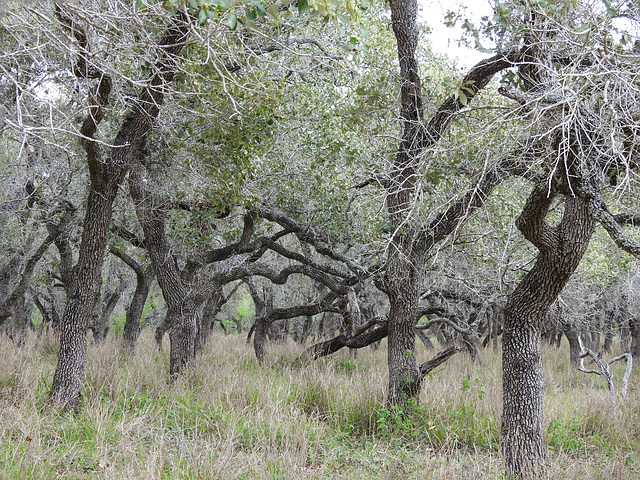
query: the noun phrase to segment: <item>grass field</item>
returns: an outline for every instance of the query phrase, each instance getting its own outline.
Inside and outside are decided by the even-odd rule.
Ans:
[[[472,364],[466,355],[458,354],[433,373],[423,392],[420,404],[406,417],[384,408],[386,380],[386,348],[360,350],[355,358],[347,352],[315,362],[300,357],[300,349],[291,345],[272,348],[269,363],[260,367],[243,337],[214,335],[191,376],[167,384],[168,350],[157,352],[150,334],[142,336],[136,356],[121,356],[115,338],[100,347],[90,347],[82,413],[62,415],[46,403],[56,359],[56,343],[52,337],[33,338],[20,350],[4,337],[0,337],[0,479],[410,479],[502,479],[499,440],[501,401],[501,372],[499,352],[483,351],[480,364]],[[545,417],[548,467],[544,479],[640,479],[640,375],[637,368],[632,375],[627,401],[619,400],[614,414],[604,378],[569,370],[567,350],[544,351],[546,396]],[[623,365],[614,371],[619,386]],[[427,360],[431,354],[420,351],[419,359]]]

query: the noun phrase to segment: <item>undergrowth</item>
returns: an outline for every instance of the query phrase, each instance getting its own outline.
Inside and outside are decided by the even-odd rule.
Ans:
[[[121,355],[117,339],[90,349],[80,414],[61,414],[46,400],[57,356],[54,337],[30,338],[26,347],[19,349],[5,338],[0,338],[3,360],[0,366],[0,479],[230,479],[361,478],[372,479],[495,479],[502,478],[499,441],[501,402],[501,372],[499,352],[485,351],[476,365],[461,353],[436,370],[426,384],[419,403],[402,412],[385,407],[386,349],[359,351],[356,357],[345,352],[313,362],[302,356],[297,346],[274,346],[265,365],[259,365],[242,337],[214,335],[198,360],[195,372],[174,382],[167,382],[168,351],[157,351],[151,335],[142,337],[135,356]],[[629,396],[612,410],[604,380],[569,370],[566,350],[545,350],[545,417],[548,467],[544,478],[581,479],[635,479],[640,477],[640,407],[637,398],[639,376],[636,370],[631,379]]]

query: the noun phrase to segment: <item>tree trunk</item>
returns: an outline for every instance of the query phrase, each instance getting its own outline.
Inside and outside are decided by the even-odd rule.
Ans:
[[[231,318],[231,321],[235,324],[236,328],[236,333],[241,334],[243,333],[243,317],[239,316],[235,316]]]
[[[78,409],[85,368],[87,344],[86,334],[91,313],[96,300],[105,253],[114,200],[129,169],[143,154],[148,134],[163,102],[167,86],[173,79],[175,71],[175,59],[182,50],[190,29],[189,19],[182,12],[178,12],[160,40],[157,57],[153,67],[153,73],[120,126],[109,155],[105,155],[100,144],[94,141],[98,126],[105,114],[104,108],[108,101],[112,85],[111,78],[97,66],[86,67],[86,56],[79,54],[77,67],[74,71],[78,76],[88,77],[90,72],[96,71],[92,78],[99,79],[93,98],[94,102],[80,129],[80,141],[85,151],[90,175],[90,186],[78,259],[73,271],[72,285],[65,285],[68,297],[61,327],[59,357],[52,384],[51,397],[64,409]],[[66,27],[84,49],[87,44],[86,34],[67,12],[56,5],[56,13],[62,25]]]
[[[39,338],[43,332],[48,329],[51,322],[51,317],[48,310],[36,294],[34,297],[34,303],[38,309],[41,315],[42,319],[40,326],[37,332]]]
[[[469,334],[462,334],[463,340],[466,348],[470,356],[473,363],[475,364],[479,362],[479,348],[481,345],[479,337],[474,333]]]
[[[526,325],[527,321],[534,320],[532,315],[522,308],[516,313],[514,304],[509,306],[513,309],[507,315],[507,322],[503,340],[503,390],[504,400],[502,434],[503,454],[508,474],[517,477],[525,477],[530,476],[544,465],[545,452],[542,435],[543,431],[543,420],[542,399],[543,395],[541,354],[540,349],[540,334],[535,327]]]
[[[631,334],[631,319],[629,314],[626,310],[623,316],[619,317],[620,323],[620,343],[622,351],[627,352],[630,350]]]
[[[389,258],[386,278],[390,304],[388,327],[388,363],[389,373],[388,404],[405,408],[409,403],[417,401],[421,383],[421,378],[415,352],[415,315],[418,305],[418,293],[417,286],[420,282],[416,265],[423,265],[416,257],[406,258],[407,248],[392,250]],[[395,245],[390,246],[394,249]]]
[[[51,321],[51,326],[55,334],[59,335],[61,328],[61,319],[57,303],[56,295],[53,287],[49,286],[48,285],[47,289],[49,296],[50,303]]]
[[[631,344],[629,352],[636,361],[640,360],[640,318],[633,316],[630,319],[631,340]]]
[[[545,452],[543,441],[543,396],[541,350],[541,330],[548,311],[577,267],[587,247],[595,226],[586,202],[578,198],[566,197],[563,217],[558,227],[551,227],[544,221],[554,195],[548,196],[548,185],[544,184],[535,188],[517,221],[518,228],[540,251],[534,266],[509,297],[506,303],[503,342],[503,402],[502,447],[507,475],[519,478],[532,477],[544,466]]]
[[[13,305],[12,310],[11,323],[9,329],[9,337],[20,347],[24,346],[28,328],[31,322],[31,316],[32,312],[31,308],[26,306],[25,297],[23,294],[16,301]]]
[[[296,325],[296,332],[295,341],[300,345],[305,345],[310,334],[313,324],[313,316],[300,317],[300,318]]]
[[[134,352],[141,330],[141,320],[145,305],[155,276],[152,268],[147,268],[142,275],[138,276],[135,290],[126,313],[125,323],[123,333],[123,344],[126,351]]]
[[[415,332],[418,337],[421,341],[427,350],[430,351],[434,350],[435,348],[427,332],[427,330],[421,329],[417,329]]]
[[[590,343],[590,349],[595,352],[598,352],[600,348],[600,332],[599,328],[597,324],[594,324],[593,330],[591,330],[590,335],[590,340],[589,345]]]
[[[110,327],[109,323],[112,314],[126,287],[125,282],[121,280],[121,282],[117,289],[109,295],[100,314],[94,317],[94,321],[90,328],[92,328],[94,343],[100,344],[105,342]]]
[[[563,332],[567,339],[569,344],[570,360],[570,366],[577,369],[579,365],[580,355],[581,351],[580,346],[579,333],[574,324],[570,322],[564,322],[563,325]]]
[[[170,325],[171,320],[168,314],[168,311],[166,311],[162,319],[155,329],[154,336],[158,350],[162,350],[163,339],[166,332],[171,328],[171,323]]]
[[[77,263],[73,270],[74,276],[72,286],[66,286],[68,297],[60,328],[60,349],[50,395],[64,410],[77,410],[79,406],[80,396],[85,369],[87,345],[87,331],[91,314],[97,297],[107,240],[108,229],[111,219],[113,202],[117,193],[120,176],[116,175],[109,184],[108,188],[102,188],[93,180],[87,203],[83,233]]]
[[[170,327],[170,375],[177,375],[192,368],[195,361],[195,342],[197,331],[197,315],[194,303],[189,291],[180,277],[180,273],[174,260],[165,230],[165,223],[166,213],[157,200],[152,192],[146,191],[141,171],[142,167],[138,165],[130,171],[129,182],[131,196],[136,206],[136,213],[144,232],[146,249],[149,253],[153,267],[167,307],[167,313],[165,320]]]
[[[416,140],[422,127],[422,102],[417,60],[415,55],[418,39],[416,0],[391,0],[391,18],[393,30],[396,38],[401,80],[401,116],[403,123],[402,140],[394,160],[387,189],[387,208],[393,231],[385,277],[385,282],[390,304],[388,327],[388,357],[389,379],[387,402],[391,405],[406,407],[410,401],[417,401],[421,378],[415,354],[415,315],[418,305],[418,288],[421,278],[420,272],[424,259],[417,255],[416,234],[411,217],[412,213],[411,196],[413,192],[419,151]]]
[[[254,340],[254,352],[259,363],[263,363],[266,358],[268,337],[267,339],[270,322],[267,316],[267,304],[272,305],[270,298],[270,294],[263,290],[265,297],[269,297],[267,301],[261,296],[254,282],[248,278],[243,280],[247,287],[254,303],[255,312],[254,323],[248,337],[248,342],[251,337],[252,331]]]
[[[198,333],[196,340],[196,351],[200,351],[206,345],[211,334],[216,321],[216,317],[226,301],[222,288],[219,289],[211,293],[211,294],[207,300],[202,311]],[[226,334],[226,329],[221,321],[220,323]]]
[[[269,323],[267,317],[263,316],[259,316],[261,317],[256,317],[254,327],[254,351],[257,359],[259,363],[263,363],[266,358],[267,352],[267,346],[268,340],[267,335],[269,327]]]
[[[603,352],[608,355],[611,351],[612,344],[615,331],[615,317],[614,312],[608,309],[605,313],[604,332],[604,336],[605,338],[603,346]]]

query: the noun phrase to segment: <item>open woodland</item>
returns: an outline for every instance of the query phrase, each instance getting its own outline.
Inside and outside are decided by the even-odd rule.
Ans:
[[[640,478],[640,375],[632,364],[640,358],[640,245],[638,205],[640,162],[640,2],[633,0],[510,0],[492,3],[494,15],[475,19],[463,6],[446,13],[446,24],[463,27],[460,42],[478,51],[479,63],[465,69],[431,49],[428,13],[419,18],[417,0],[67,0],[47,1],[11,0],[0,3],[0,352],[0,477],[20,479],[399,478],[631,479]]]

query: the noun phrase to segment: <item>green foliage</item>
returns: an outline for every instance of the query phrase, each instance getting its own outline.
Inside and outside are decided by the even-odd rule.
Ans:
[[[477,391],[478,399],[481,400],[487,395],[483,388],[482,384],[478,378],[476,377],[473,383],[475,384],[474,390]],[[473,384],[471,383],[469,378],[465,378],[462,382],[461,389],[463,391],[468,391],[472,389]]]
[[[377,434],[400,445],[420,441],[426,441],[435,448],[441,448],[446,445],[473,446],[493,451],[497,451],[499,443],[499,426],[496,421],[477,417],[477,409],[471,405],[466,405],[461,408],[450,408],[445,415],[435,414],[429,407],[413,403],[406,409],[380,409],[377,421]]]
[[[237,303],[236,309],[237,315],[241,317],[246,320],[253,318],[255,315],[255,306],[253,302],[249,296],[245,296]]]
[[[356,365],[353,363],[349,361],[342,361],[337,364],[337,366],[342,370],[348,373],[353,371],[356,369]]]
[[[110,320],[110,332],[118,336],[122,335],[126,321],[126,312],[118,315],[113,315]]]

